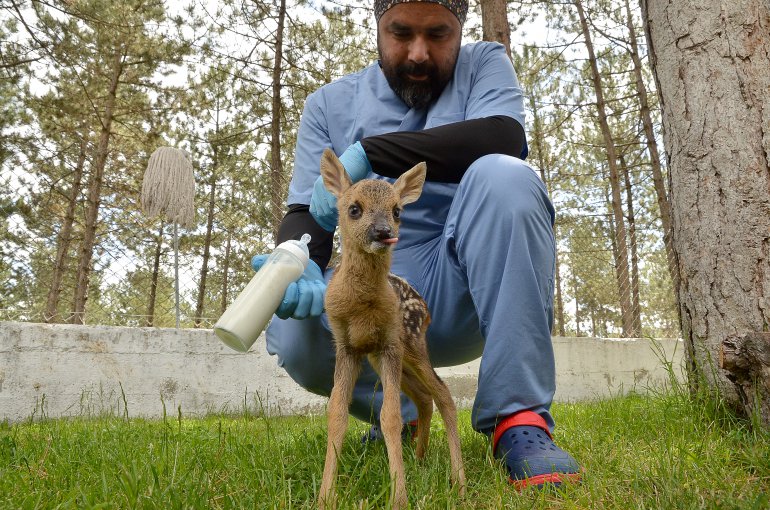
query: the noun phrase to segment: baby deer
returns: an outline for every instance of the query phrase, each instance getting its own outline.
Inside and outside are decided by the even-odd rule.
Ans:
[[[402,206],[418,200],[427,174],[425,163],[420,163],[399,177],[393,185],[381,180],[365,180],[352,185],[346,171],[333,152],[327,148],[322,157],[321,170],[325,186],[337,197],[342,257],[327,288],[325,304],[336,347],[336,362],[333,387],[328,408],[328,437],[326,458],[319,498],[319,507],[334,507],[336,503],[334,484],[337,470],[337,464],[348,422],[348,406],[364,355],[379,374],[383,388],[383,401],[380,419],[390,465],[392,507],[400,509],[406,507],[407,501],[401,439],[402,422],[400,406],[400,388],[412,399],[418,410],[416,457],[422,458],[427,450],[434,399],[444,421],[449,445],[452,482],[458,485],[460,496],[465,492],[465,477],[460,448],[456,409],[449,391],[430,365],[425,337],[430,318],[426,303],[406,281],[390,273],[392,249],[397,240]]]

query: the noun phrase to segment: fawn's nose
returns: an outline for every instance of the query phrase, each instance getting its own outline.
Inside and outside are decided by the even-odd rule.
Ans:
[[[393,232],[391,226],[385,222],[377,222],[372,225],[369,232],[370,239],[373,241],[382,241],[393,237]]]

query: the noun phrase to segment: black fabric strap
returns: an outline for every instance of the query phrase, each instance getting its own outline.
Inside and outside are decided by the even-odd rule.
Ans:
[[[471,163],[482,156],[495,153],[523,157],[525,148],[525,133],[523,128],[516,120],[506,116],[495,116],[485,118],[468,120],[428,129],[422,131],[398,132],[364,138],[360,140],[375,173],[388,177],[396,178],[421,161],[427,162],[427,180],[435,182],[458,183]]]
[[[309,205],[299,204],[291,204],[279,227],[277,243],[283,242],[287,240],[299,240],[304,233],[311,234],[311,240],[308,246],[311,259],[318,264],[322,271],[326,269],[331,257],[333,246],[333,233],[327,231],[318,225],[318,224],[309,212]]]

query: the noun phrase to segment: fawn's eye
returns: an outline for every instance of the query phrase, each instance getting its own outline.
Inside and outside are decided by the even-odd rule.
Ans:
[[[361,207],[356,204],[354,204],[349,206],[348,212],[349,216],[353,219],[358,219],[362,216],[362,212]]]
[[[401,213],[401,209],[395,206],[392,212],[393,217],[398,220],[400,217]]]

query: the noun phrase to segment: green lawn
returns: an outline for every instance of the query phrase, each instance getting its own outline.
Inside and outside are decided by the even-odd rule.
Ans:
[[[190,420],[179,415],[156,421],[110,417],[0,425],[0,508],[313,508],[322,473],[326,439],[324,419],[311,417],[277,418],[244,415]],[[406,448],[407,481],[411,508],[546,509],[770,508],[770,434],[754,431],[715,404],[694,400],[680,391],[649,397],[633,396],[598,402],[555,406],[553,412],[559,426],[555,434],[558,443],[573,454],[586,469],[583,484],[555,490],[517,493],[508,485],[498,464],[491,458],[487,439],[471,430],[468,411],[460,413],[462,444],[469,484],[467,496],[462,501],[448,485],[448,455],[440,420],[434,418],[431,447],[425,462],[416,462],[412,446]],[[345,444],[338,483],[341,508],[386,508],[388,491],[387,460],[383,445],[363,446],[358,439],[367,427],[352,421]]]

